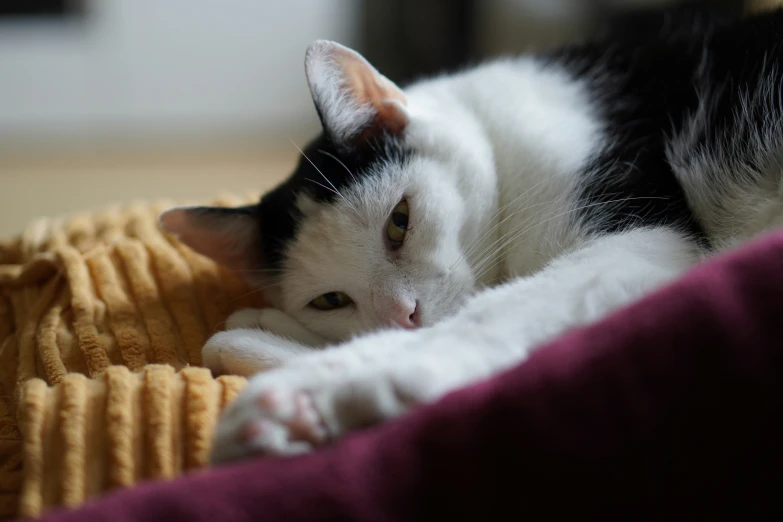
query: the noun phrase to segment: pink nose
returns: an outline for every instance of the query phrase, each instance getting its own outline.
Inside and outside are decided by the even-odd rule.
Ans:
[[[420,327],[419,314],[419,303],[417,299],[416,301],[397,301],[392,304],[390,312],[392,323],[407,329],[412,329]]]

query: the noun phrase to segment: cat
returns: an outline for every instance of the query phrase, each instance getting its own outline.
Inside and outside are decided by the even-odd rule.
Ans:
[[[210,461],[216,464],[256,455],[290,455],[312,450],[360,428],[379,423],[522,362],[539,345],[570,329],[590,323],[668,283],[705,258],[783,224],[783,100],[781,90],[783,11],[737,21],[674,25],[654,39],[623,45],[607,40],[534,55],[498,59],[399,88],[354,50],[330,41],[315,41],[305,53],[306,76],[324,131],[307,146],[293,174],[254,205],[237,208],[176,207],[160,215],[161,226],[195,250],[244,275],[264,291],[275,308],[239,311],[229,318],[227,329],[210,337],[203,350],[204,364],[215,372],[251,376],[247,387],[221,416]]]

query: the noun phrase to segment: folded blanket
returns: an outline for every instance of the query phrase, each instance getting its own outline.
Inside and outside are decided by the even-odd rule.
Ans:
[[[697,519],[780,520],[783,510],[780,500],[783,468],[783,320],[783,233],[776,233],[737,252],[702,265],[674,284],[592,326],[578,329],[547,345],[526,362],[494,378],[457,392],[395,421],[349,437],[331,448],[298,458],[259,460],[200,473],[172,482],[145,485],[110,496],[75,512],[50,514],[44,522],[140,522],[182,520],[210,522],[302,521],[565,520],[599,519],[636,520]]]
[[[0,245],[0,517],[36,515],[49,506],[80,506],[86,499],[145,479],[174,477],[187,470],[205,466],[211,440],[211,433],[220,409],[245,385],[244,379],[227,377],[213,379],[209,371],[199,368],[201,346],[231,312],[242,307],[263,305],[261,295],[247,287],[240,279],[162,233],[157,225],[156,216],[172,202],[134,204],[59,220],[44,219],[32,224],[20,237]],[[214,202],[219,205],[241,205],[257,198],[254,194],[244,197],[225,196]]]

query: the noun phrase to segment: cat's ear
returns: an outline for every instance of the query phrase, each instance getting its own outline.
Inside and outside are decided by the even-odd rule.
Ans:
[[[160,214],[158,220],[162,228],[176,237],[180,241],[195,251],[212,259],[218,263],[236,271],[245,271],[260,268],[261,264],[260,225],[256,215],[257,206],[248,206],[235,208],[205,207],[189,206],[191,207],[175,207]]]
[[[394,135],[402,134],[408,123],[407,100],[401,89],[380,73],[360,54],[335,42],[321,40],[314,43],[307,50],[305,61],[306,72],[312,96],[325,131],[336,143],[349,145],[384,133]]]

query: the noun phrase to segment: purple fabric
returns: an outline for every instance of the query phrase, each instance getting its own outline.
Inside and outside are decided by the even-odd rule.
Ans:
[[[783,459],[783,233],[775,233],[742,250],[699,267],[677,283],[595,325],[569,333],[535,354],[529,361],[486,382],[464,389],[398,420],[352,436],[333,447],[300,458],[259,460],[196,474],[169,483],[149,484],[111,495],[77,511],[49,514],[44,521],[137,522],[188,520],[208,522],[291,521],[578,520],[588,516],[627,520],[702,517],[741,520],[781,519]]]

